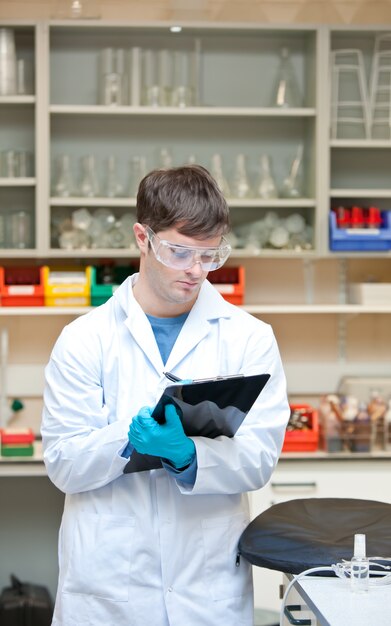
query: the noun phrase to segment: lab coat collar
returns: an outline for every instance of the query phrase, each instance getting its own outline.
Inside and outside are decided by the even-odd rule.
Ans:
[[[160,375],[164,369],[173,369],[210,331],[210,322],[221,317],[231,317],[231,308],[214,287],[205,279],[196,302],[192,308],[181,332],[181,340],[176,343],[165,366],[163,364],[150,323],[134,296],[132,288],[138,278],[138,274],[133,274],[114,292],[114,297],[126,315],[125,323],[134,338],[137,342],[147,358]]]

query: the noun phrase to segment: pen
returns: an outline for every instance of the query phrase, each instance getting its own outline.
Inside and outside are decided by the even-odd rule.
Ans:
[[[169,372],[163,372],[166,378],[171,381],[174,382],[180,382],[182,379]]]

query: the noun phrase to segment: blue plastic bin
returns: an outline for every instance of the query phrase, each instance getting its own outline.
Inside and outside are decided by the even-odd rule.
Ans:
[[[330,234],[330,251],[386,251],[391,249],[391,211],[382,211],[383,226],[378,229],[346,229],[337,227],[335,211],[331,211],[329,216]]]

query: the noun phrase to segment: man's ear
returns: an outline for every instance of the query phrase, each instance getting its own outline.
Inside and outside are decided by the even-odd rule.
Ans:
[[[140,250],[140,252],[142,252],[146,254],[148,250],[148,238],[147,236],[145,227],[141,224],[139,223],[135,223],[133,227],[134,234],[135,236],[136,242]]]

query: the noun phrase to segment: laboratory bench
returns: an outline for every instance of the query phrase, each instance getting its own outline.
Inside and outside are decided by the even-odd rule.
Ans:
[[[34,457],[14,459],[0,457],[0,500],[3,504],[0,519],[0,542],[1,548],[0,587],[8,585],[9,575],[12,571],[20,578],[48,585],[54,595],[57,581],[57,536],[62,514],[64,496],[48,479],[42,457],[42,441],[35,441]],[[391,469],[391,452],[354,453],[330,453],[318,451],[311,453],[283,453],[270,481],[265,487],[250,494],[251,517],[253,518],[273,504],[294,498],[317,497],[354,497],[391,502],[391,495],[386,478]],[[280,572],[254,567],[255,606],[274,611],[279,610],[280,603],[279,592],[282,576]]]
[[[294,589],[288,596],[288,606],[296,604],[304,608],[300,611],[291,611],[295,619],[302,620],[302,624],[309,623],[313,626],[344,626],[348,625],[361,626],[389,626],[390,620],[389,608],[391,601],[391,586],[387,584],[376,586],[370,585],[368,593],[353,593],[350,589],[349,580],[332,577],[317,577],[313,576],[300,578],[294,584]],[[289,621],[285,617],[284,626],[288,625]],[[284,577],[285,583],[292,577]],[[305,622],[307,619],[312,621]]]

